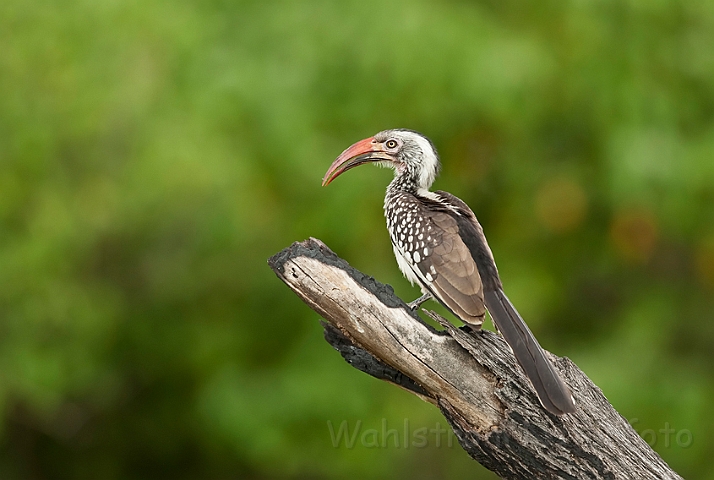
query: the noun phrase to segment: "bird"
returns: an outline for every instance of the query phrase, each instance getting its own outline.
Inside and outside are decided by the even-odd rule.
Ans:
[[[572,395],[521,316],[505,294],[493,255],[480,224],[475,215],[465,202],[448,192],[429,190],[440,171],[440,161],[434,144],[425,136],[410,129],[389,129],[355,143],[341,153],[323,176],[322,185],[326,186],[343,173],[360,165],[371,163],[394,169],[394,178],[387,186],[384,205],[387,227],[399,269],[410,283],[420,286],[423,295],[407,305],[414,310],[430,299],[435,299],[475,332],[480,330],[487,310],[497,330],[502,334],[533,387],[542,406],[552,414],[559,415],[575,412],[575,403]]]

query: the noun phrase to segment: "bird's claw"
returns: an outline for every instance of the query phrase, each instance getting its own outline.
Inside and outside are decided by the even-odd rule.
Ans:
[[[412,311],[416,311],[424,302],[432,298],[432,295],[429,293],[427,293],[413,301],[408,303],[407,305]]]

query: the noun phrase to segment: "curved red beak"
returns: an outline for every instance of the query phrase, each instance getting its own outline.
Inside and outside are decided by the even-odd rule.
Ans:
[[[381,143],[375,141],[373,137],[369,137],[354,144],[341,153],[331,165],[323,178],[322,186],[326,186],[341,174],[350,169],[365,163],[386,160],[393,161],[392,157],[384,151]]]

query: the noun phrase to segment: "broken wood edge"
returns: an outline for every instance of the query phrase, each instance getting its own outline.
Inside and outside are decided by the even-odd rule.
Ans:
[[[270,267],[304,302],[326,319],[325,338],[355,368],[405,389],[438,406],[452,427],[461,445],[473,458],[503,478],[550,478],[677,479],[681,478],[641,439],[627,421],[611,406],[598,387],[569,359],[549,355],[576,398],[578,412],[558,417],[544,410],[501,335],[486,331],[466,333],[441,317],[435,318],[446,330],[439,332],[424,322],[397,297],[391,288],[356,270],[316,238],[302,242],[297,242],[269,259]]]

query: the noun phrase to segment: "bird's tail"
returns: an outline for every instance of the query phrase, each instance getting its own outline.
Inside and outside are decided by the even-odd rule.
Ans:
[[[510,346],[518,362],[530,380],[544,408],[550,412],[557,415],[575,412],[575,405],[571,392],[559,376],[551,362],[546,358],[545,353],[519,314],[501,289],[485,292],[485,303],[497,328]]]

